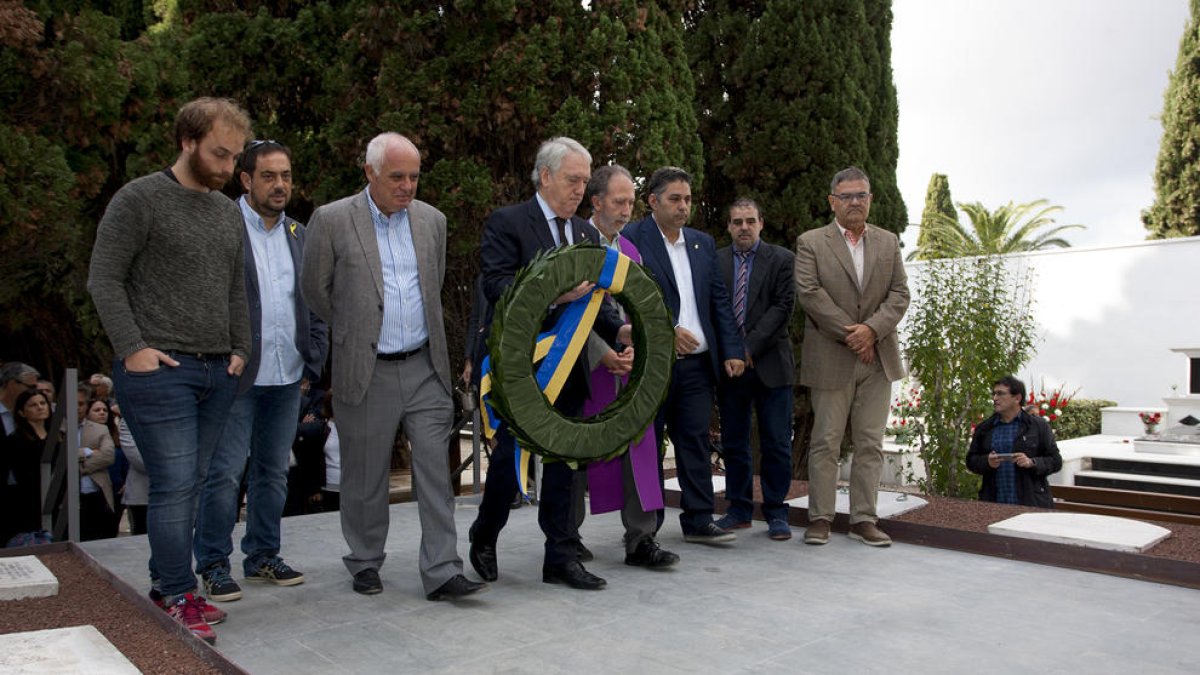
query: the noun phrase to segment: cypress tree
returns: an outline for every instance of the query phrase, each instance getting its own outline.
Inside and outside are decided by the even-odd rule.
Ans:
[[[734,122],[745,114],[747,92],[744,75],[733,67],[752,40],[756,22],[764,10],[765,0],[709,0],[702,3],[695,3],[686,13],[688,61],[695,83],[695,108],[700,136],[704,139],[703,154],[704,174],[709,178],[699,192],[694,191],[695,209],[692,226],[707,230],[721,241],[725,230],[724,209],[740,196],[740,186],[730,181],[726,169],[727,162],[740,151],[734,132]]]
[[[940,214],[954,221],[958,219],[957,210],[952,202],[948,178],[945,174],[934,173],[931,177],[928,187],[918,235],[917,250],[910,254],[910,259],[930,259],[929,250],[933,243],[933,235],[937,226],[935,215]]]
[[[868,172],[875,195],[871,222],[899,233],[908,219],[895,184],[897,109],[890,65],[890,4],[885,0],[821,0],[799,3],[782,0],[765,0],[756,19],[753,6],[748,17],[721,17],[721,2],[707,3],[692,16],[691,52],[701,91],[699,97],[710,187],[705,190],[705,213],[715,220],[736,194],[752,197],[762,206],[767,240],[790,244],[800,232],[828,223],[831,215],[826,198],[830,178],[840,169],[856,164]],[[707,52],[715,53],[716,63],[704,65]],[[710,224],[714,230],[724,225],[717,219]]]
[[[867,117],[867,135],[868,153],[861,166],[871,178],[871,189],[874,196],[870,215],[873,223],[897,233],[903,232],[908,222],[907,210],[895,179],[899,153],[898,134],[898,103],[892,74],[890,41],[893,16],[890,0],[865,0],[866,19],[871,39],[861,44],[867,71],[865,84],[871,104]]]
[[[1150,239],[1200,235],[1200,0],[1190,0],[1191,18],[1182,37],[1176,65],[1165,93],[1162,120],[1164,129],[1155,174],[1156,199],[1153,205],[1141,214]]]
[[[703,154],[693,103],[696,92],[684,42],[683,0],[671,0],[655,3],[639,3],[632,0],[598,0],[591,3],[592,25],[587,42],[588,62],[595,66],[597,84],[595,102],[589,111],[592,117],[580,134],[578,120],[566,120],[565,133],[570,133],[573,126],[593,155],[596,165],[616,162],[628,168],[637,180],[646,178],[656,169],[665,165],[683,166],[694,176],[694,192],[701,189],[704,175]]]

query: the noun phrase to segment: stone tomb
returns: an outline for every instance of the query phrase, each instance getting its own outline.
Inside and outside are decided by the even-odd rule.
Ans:
[[[988,525],[989,534],[1015,537],[1108,550],[1139,553],[1144,552],[1171,535],[1170,530],[1133,519],[1091,514],[1030,512]]]
[[[59,586],[57,578],[34,556],[16,556],[18,557],[0,558],[0,601],[53,596],[58,594]]]
[[[0,672],[8,674],[87,673],[91,675],[133,675],[141,672],[104,637],[93,625],[67,627],[0,635]]]

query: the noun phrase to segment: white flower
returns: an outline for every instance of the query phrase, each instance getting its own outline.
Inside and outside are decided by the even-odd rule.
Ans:
[[[1056,416],[1060,416],[1063,414],[1062,413],[1061,409],[1055,409],[1054,411],[1054,415]]]
[[[1049,408],[1049,407],[1048,403],[1043,402],[1040,406],[1041,409],[1045,410]]]

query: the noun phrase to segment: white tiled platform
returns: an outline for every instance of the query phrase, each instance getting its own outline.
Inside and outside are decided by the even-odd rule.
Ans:
[[[1133,519],[1101,515],[1078,513],[1025,513],[988,525],[988,533],[1107,550],[1134,552],[1144,552],[1171,535],[1170,530]]]
[[[877,515],[882,518],[890,518],[925,506],[927,501],[918,496],[907,493],[879,490],[877,494],[876,503]],[[849,514],[850,510],[848,490],[839,489],[836,495],[836,513]],[[786,501],[791,506],[807,509],[810,498],[806,495]]]
[[[8,675],[40,675],[86,673],[90,675],[136,675],[141,672],[127,659],[93,626],[87,625],[0,635],[0,671]]]
[[[337,513],[284,519],[284,557],[307,575],[305,584],[289,588],[244,584],[244,599],[221,605],[230,616],[217,630],[217,650],[253,674],[414,673],[528,673],[540,675],[563,673],[831,673],[1005,674],[1026,672],[1107,674],[1200,672],[1200,653],[1186,636],[1200,634],[1200,591],[1122,578],[899,543],[884,549],[870,548],[836,533],[826,546],[771,541],[758,520],[730,546],[714,547],[682,543],[676,509],[669,509],[660,540],[683,559],[672,570],[652,571],[624,566],[619,515],[588,516],[581,532],[597,558],[587,568],[608,580],[607,589],[589,593],[540,582],[542,542],[534,507],[515,510],[499,542],[500,579],[489,592],[455,604],[426,602],[421,592],[416,567],[419,528],[415,504],[392,505],[388,560],[382,570],[385,592],[368,598],[354,594],[340,556],[345,552]],[[127,537],[82,545],[105,566],[137,588],[147,589],[145,537]],[[457,515],[461,555],[467,555],[466,530],[476,514],[475,498],[461,498]]]
[[[59,588],[58,579],[34,556],[18,556],[7,558],[0,558],[0,601],[27,598],[47,597],[57,595]]]

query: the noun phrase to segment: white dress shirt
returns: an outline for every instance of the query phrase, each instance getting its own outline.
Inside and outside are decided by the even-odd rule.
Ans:
[[[670,261],[680,296],[680,309],[675,326],[685,328],[693,334],[698,342],[697,346],[689,355],[701,354],[708,350],[706,338],[700,321],[687,246],[686,238],[681,230],[676,242],[672,243],[659,226]]]

